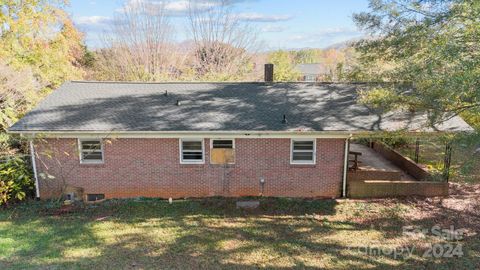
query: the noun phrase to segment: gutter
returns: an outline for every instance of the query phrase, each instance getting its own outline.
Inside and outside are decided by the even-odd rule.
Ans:
[[[36,135],[42,137],[70,138],[91,137],[134,138],[168,138],[191,137],[199,138],[204,136],[207,137],[216,136],[228,138],[289,138],[293,137],[320,138],[347,138],[352,136],[377,138],[378,137],[383,137],[390,134],[399,132],[401,131],[379,131],[359,130],[353,131],[349,130],[329,131],[299,130],[271,131],[246,130],[226,131],[138,131],[116,130],[105,130],[101,131],[97,130],[13,130],[7,129],[7,133],[12,134],[17,134],[29,138],[34,138]],[[408,136],[425,137],[429,137],[433,134],[446,134],[471,133],[472,131],[404,131],[401,133]]]
[[[34,138],[38,136],[47,138],[51,137],[58,138],[90,138],[94,137],[103,138],[197,138],[208,137],[235,138],[302,138],[339,138],[341,139],[349,137],[350,133],[346,132],[330,131],[311,131],[303,130],[281,131],[251,131],[246,130],[242,131],[118,131],[114,130],[110,131],[71,131],[67,130],[63,131],[42,131],[38,130],[32,131],[28,131],[24,130],[20,131],[17,130],[13,131],[8,129],[7,133],[16,134],[29,138]]]
[[[36,194],[36,198],[38,199],[40,198],[40,194],[38,177],[36,165],[35,152],[34,145],[32,140],[29,140],[30,152],[31,157],[31,161],[33,169],[35,182]]]
[[[349,148],[349,143],[352,136],[351,134],[345,141],[344,163],[343,173],[342,186],[342,197],[345,198],[347,197],[347,176],[348,166]]]

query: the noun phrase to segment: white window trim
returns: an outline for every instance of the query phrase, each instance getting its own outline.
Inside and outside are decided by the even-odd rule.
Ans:
[[[205,162],[205,154],[204,139],[186,138],[180,138],[179,141],[179,154],[180,164],[204,164]],[[202,160],[193,160],[184,161],[183,158],[183,141],[200,141],[202,146]]]
[[[235,149],[235,139],[229,138],[213,138],[215,139],[210,139],[210,149],[213,149],[213,141],[216,140],[231,140],[232,142],[232,149]]]
[[[78,139],[79,159],[81,164],[104,164],[104,158],[105,160],[104,153],[104,146],[103,141],[102,139],[94,138],[80,138]],[[102,160],[86,160],[88,161],[83,160],[82,155],[83,150],[82,147],[82,141],[100,141],[100,150],[102,154]]]
[[[293,165],[315,165],[316,163],[316,145],[317,141],[315,138],[307,139],[301,138],[297,138],[299,139],[291,139],[290,148],[290,164]],[[313,160],[311,161],[294,161],[293,158],[293,146],[295,141],[313,141]],[[307,151],[303,150],[306,152],[310,152],[311,151]],[[297,150],[296,152],[302,152]]]

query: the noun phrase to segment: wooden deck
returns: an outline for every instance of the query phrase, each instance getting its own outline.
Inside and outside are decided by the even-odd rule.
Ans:
[[[401,172],[401,180],[413,181],[417,180],[411,176],[407,173],[391,162],[372,149],[366,146],[358,144],[350,144],[350,151],[359,152],[363,154],[358,156],[359,164],[359,170],[372,171],[392,171]]]

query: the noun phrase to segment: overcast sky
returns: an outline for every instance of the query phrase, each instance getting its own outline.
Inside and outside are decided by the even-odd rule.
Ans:
[[[368,5],[367,0],[231,0],[233,12],[237,13],[241,18],[255,25],[259,30],[267,50],[274,49],[307,48],[305,47],[321,48],[345,41],[358,38],[363,35],[356,28],[352,20],[352,13],[367,10]],[[104,31],[108,30],[112,17],[124,7],[130,5],[136,1],[145,1],[158,2],[163,0],[72,0],[68,10],[77,26],[85,33],[88,46],[92,48],[101,47],[99,35]],[[185,12],[188,6],[186,0],[167,0],[166,7],[171,17],[172,23],[175,27],[176,39],[180,41],[187,39],[185,28]],[[197,0],[208,4],[209,0]]]

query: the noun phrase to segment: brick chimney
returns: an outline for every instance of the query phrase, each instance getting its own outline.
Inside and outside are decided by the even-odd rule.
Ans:
[[[265,64],[265,67],[264,72],[265,70],[264,78],[265,82],[273,82],[274,76],[274,65],[272,64]]]

